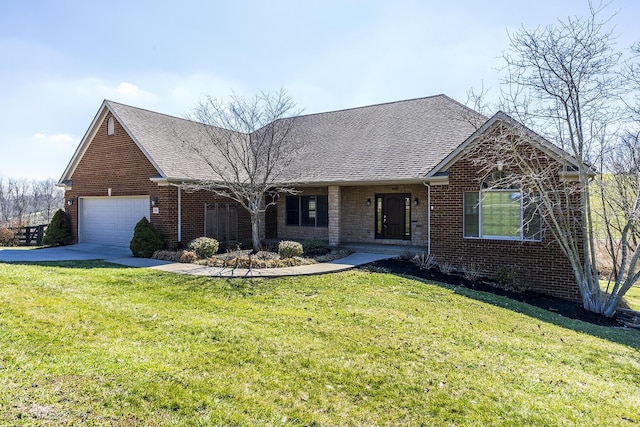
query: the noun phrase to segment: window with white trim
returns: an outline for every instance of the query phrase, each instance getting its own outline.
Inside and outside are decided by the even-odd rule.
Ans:
[[[541,241],[541,218],[539,212],[539,197],[535,195],[525,195],[522,190],[514,188],[502,188],[498,185],[492,185],[492,187],[472,192],[465,192],[463,202],[463,221],[464,237],[470,238]],[[483,187],[487,186],[486,182]]]

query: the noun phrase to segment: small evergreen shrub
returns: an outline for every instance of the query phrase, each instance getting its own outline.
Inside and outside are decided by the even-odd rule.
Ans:
[[[321,255],[314,257],[314,261],[321,263],[331,262],[345,257],[351,254],[352,252],[343,248],[337,248],[334,250],[332,250],[328,253],[324,255]]]
[[[291,241],[281,241],[278,246],[278,253],[281,258],[290,258],[302,255],[303,251],[303,245],[297,242]]]
[[[16,246],[17,242],[15,237],[15,233],[3,226],[0,226],[0,246]]]
[[[134,229],[134,234],[129,247],[135,257],[151,258],[155,252],[162,249],[164,245],[159,233],[151,223],[144,216],[136,225]]]
[[[72,242],[71,227],[70,219],[67,213],[62,209],[58,209],[54,214],[45,232],[43,239],[43,244],[54,246],[70,244]]]
[[[332,251],[328,248],[326,243],[322,239],[315,237],[311,238],[307,239],[303,242],[303,246],[306,256],[312,256],[325,255]]]
[[[189,250],[194,252],[201,258],[208,258],[212,256],[218,252],[219,242],[215,239],[207,237],[200,237],[191,241],[188,246]]]

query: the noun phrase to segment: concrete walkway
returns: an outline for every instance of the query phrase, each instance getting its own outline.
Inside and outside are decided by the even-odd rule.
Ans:
[[[397,257],[393,254],[369,253],[357,252],[346,257],[329,263],[321,263],[301,266],[278,268],[252,269],[235,269],[210,267],[194,264],[175,263],[152,259],[133,257],[128,248],[88,244],[76,244],[67,246],[36,249],[9,249],[5,248],[0,250],[0,262],[35,262],[58,261],[103,260],[112,263],[139,268],[150,268],[155,270],[183,274],[216,277],[274,277],[321,274],[342,271],[372,262]]]
[[[300,266],[277,268],[247,269],[236,268],[236,269],[227,268],[209,267],[195,264],[173,263],[149,267],[156,270],[175,273],[215,277],[277,277],[322,274],[347,270],[362,265],[385,259],[394,258],[396,255],[369,253],[354,253],[346,257],[329,263],[320,263]]]

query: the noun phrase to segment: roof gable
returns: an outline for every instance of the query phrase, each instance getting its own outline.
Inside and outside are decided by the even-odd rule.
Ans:
[[[469,145],[479,140],[478,138],[498,123],[501,122],[513,127],[526,134],[537,147],[545,153],[555,159],[561,159],[567,162],[574,167],[578,166],[577,161],[574,157],[531,130],[502,111],[499,111],[490,118],[480,127],[435,166],[425,177],[426,180],[440,178],[448,169],[453,164],[462,157]]]
[[[113,109],[111,101],[104,100],[101,106],[90,125],[73,155],[64,172],[58,184],[65,184],[70,180],[85,154],[107,116],[109,112],[113,115],[141,151],[149,161],[156,169],[160,175],[163,173],[153,158],[138,141],[135,134],[128,130],[126,123],[124,123]]]

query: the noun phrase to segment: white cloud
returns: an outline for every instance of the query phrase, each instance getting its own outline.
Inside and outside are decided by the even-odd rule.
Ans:
[[[118,98],[124,98],[128,102],[151,102],[155,101],[159,98],[155,93],[148,91],[140,89],[137,85],[127,82],[123,81],[120,82],[115,90]]]
[[[51,142],[57,143],[61,143],[65,144],[70,142],[74,142],[75,140],[74,136],[70,134],[54,134],[56,135],[51,135],[49,138]]]
[[[126,96],[135,96],[139,94],[140,92],[139,88],[135,85],[127,82],[122,82],[118,85],[117,92]]]
[[[78,143],[78,139],[74,135],[67,133],[50,134],[50,135],[43,131],[41,131],[33,135],[33,136],[38,144],[50,146],[53,145],[59,148],[65,149]]]

